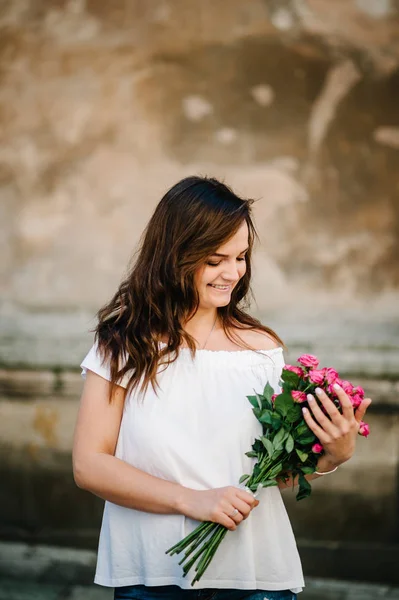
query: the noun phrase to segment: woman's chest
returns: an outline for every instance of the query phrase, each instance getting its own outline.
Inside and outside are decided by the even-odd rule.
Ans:
[[[121,429],[121,442],[124,454],[123,458],[138,467],[153,473],[172,478],[171,468],[175,472],[182,468],[197,470],[201,467],[208,470],[230,459],[235,461],[238,455],[244,456],[257,436],[261,433],[261,427],[252,412],[252,407],[247,398],[256,391],[262,391],[268,375],[263,369],[245,369],[220,372],[215,369],[176,368],[176,367],[164,372],[159,381],[160,387],[157,395],[150,389],[143,399],[131,397],[126,404]]]

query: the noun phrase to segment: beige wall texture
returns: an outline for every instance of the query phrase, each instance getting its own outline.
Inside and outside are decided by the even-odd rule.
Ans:
[[[256,199],[255,216],[261,240],[255,259],[253,310],[286,339],[291,360],[302,350],[312,351],[364,386],[376,398],[370,418],[374,435],[360,442],[357,456],[333,477],[317,483],[314,499],[297,506],[286,500],[303,547],[309,572],[320,556],[334,559],[344,574],[347,554],[326,542],[354,544],[362,540],[368,559],[357,549],[358,577],[398,577],[387,565],[399,548],[398,468],[399,460],[398,340],[399,324],[399,2],[395,0],[201,0],[69,0],[15,0],[0,3],[0,220],[1,224],[0,385],[1,488],[0,532],[7,537],[85,545],[93,544],[102,504],[72,486],[70,468],[71,438],[81,384],[76,368],[88,348],[94,312],[114,292],[150,214],[166,189],[186,174],[206,174],[222,178],[239,193]]]

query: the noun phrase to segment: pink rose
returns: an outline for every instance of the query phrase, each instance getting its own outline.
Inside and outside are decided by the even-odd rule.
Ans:
[[[360,396],[362,400],[364,397],[365,393],[364,389],[360,386],[357,386],[353,388],[352,394],[356,394]]]
[[[330,397],[334,399],[335,398],[337,398],[336,390],[334,389],[333,384],[331,384],[327,386],[327,392]]]
[[[338,377],[338,374],[336,370],[332,368],[324,368],[324,375],[326,380],[328,384],[333,384],[337,381]]]
[[[316,454],[318,454],[322,452],[323,450],[323,446],[319,443],[315,443],[312,447],[312,452]]]
[[[362,421],[360,421],[359,434],[364,437],[368,437],[368,436],[370,433],[370,428],[368,424]]]
[[[284,370],[287,370],[296,374],[301,377],[302,377],[305,375],[304,371],[300,367],[289,365],[284,365]]]
[[[355,394],[351,396],[350,395],[350,399],[353,407],[356,408],[360,405],[363,399],[360,395],[361,394]]]
[[[271,398],[271,402],[274,403],[276,398],[278,395],[279,394],[273,394]]]
[[[319,385],[323,384],[324,380],[324,370],[319,370],[315,369],[310,371],[309,370],[308,376],[309,380],[313,383],[317,385]]]
[[[334,384],[337,384],[342,387],[342,385],[343,381],[338,377],[335,382],[336,383],[328,385],[328,391],[330,396],[336,398],[337,398],[337,392],[335,388],[334,389]]]
[[[353,386],[350,382],[346,380],[342,380],[340,384],[340,385],[343,389],[348,395],[351,395],[353,391]]]
[[[298,358],[297,362],[298,362],[305,367],[309,367],[311,368],[318,369],[317,368],[319,364],[319,360],[313,355],[307,354],[303,354]]]
[[[306,395],[304,392],[298,391],[292,391],[291,394],[295,402],[300,403],[306,401]]]

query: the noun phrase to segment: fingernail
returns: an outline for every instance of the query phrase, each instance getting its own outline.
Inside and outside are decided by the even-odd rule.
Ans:
[[[303,407],[302,406],[302,410],[303,414],[307,414],[308,410],[307,408]]]
[[[334,389],[338,390],[343,389],[338,385],[340,384],[334,383],[333,385]]]
[[[308,402],[313,402],[315,400],[313,396],[310,394],[308,394],[307,397]]]
[[[315,391],[317,395],[321,395],[322,393],[322,392],[321,388],[317,387]]]

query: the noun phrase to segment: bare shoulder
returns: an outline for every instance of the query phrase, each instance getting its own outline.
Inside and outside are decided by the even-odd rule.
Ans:
[[[244,342],[250,346],[255,349],[262,350],[268,350],[275,349],[281,346],[274,340],[272,336],[265,332],[261,330],[255,329],[248,329],[246,330],[240,330],[239,335]]]

